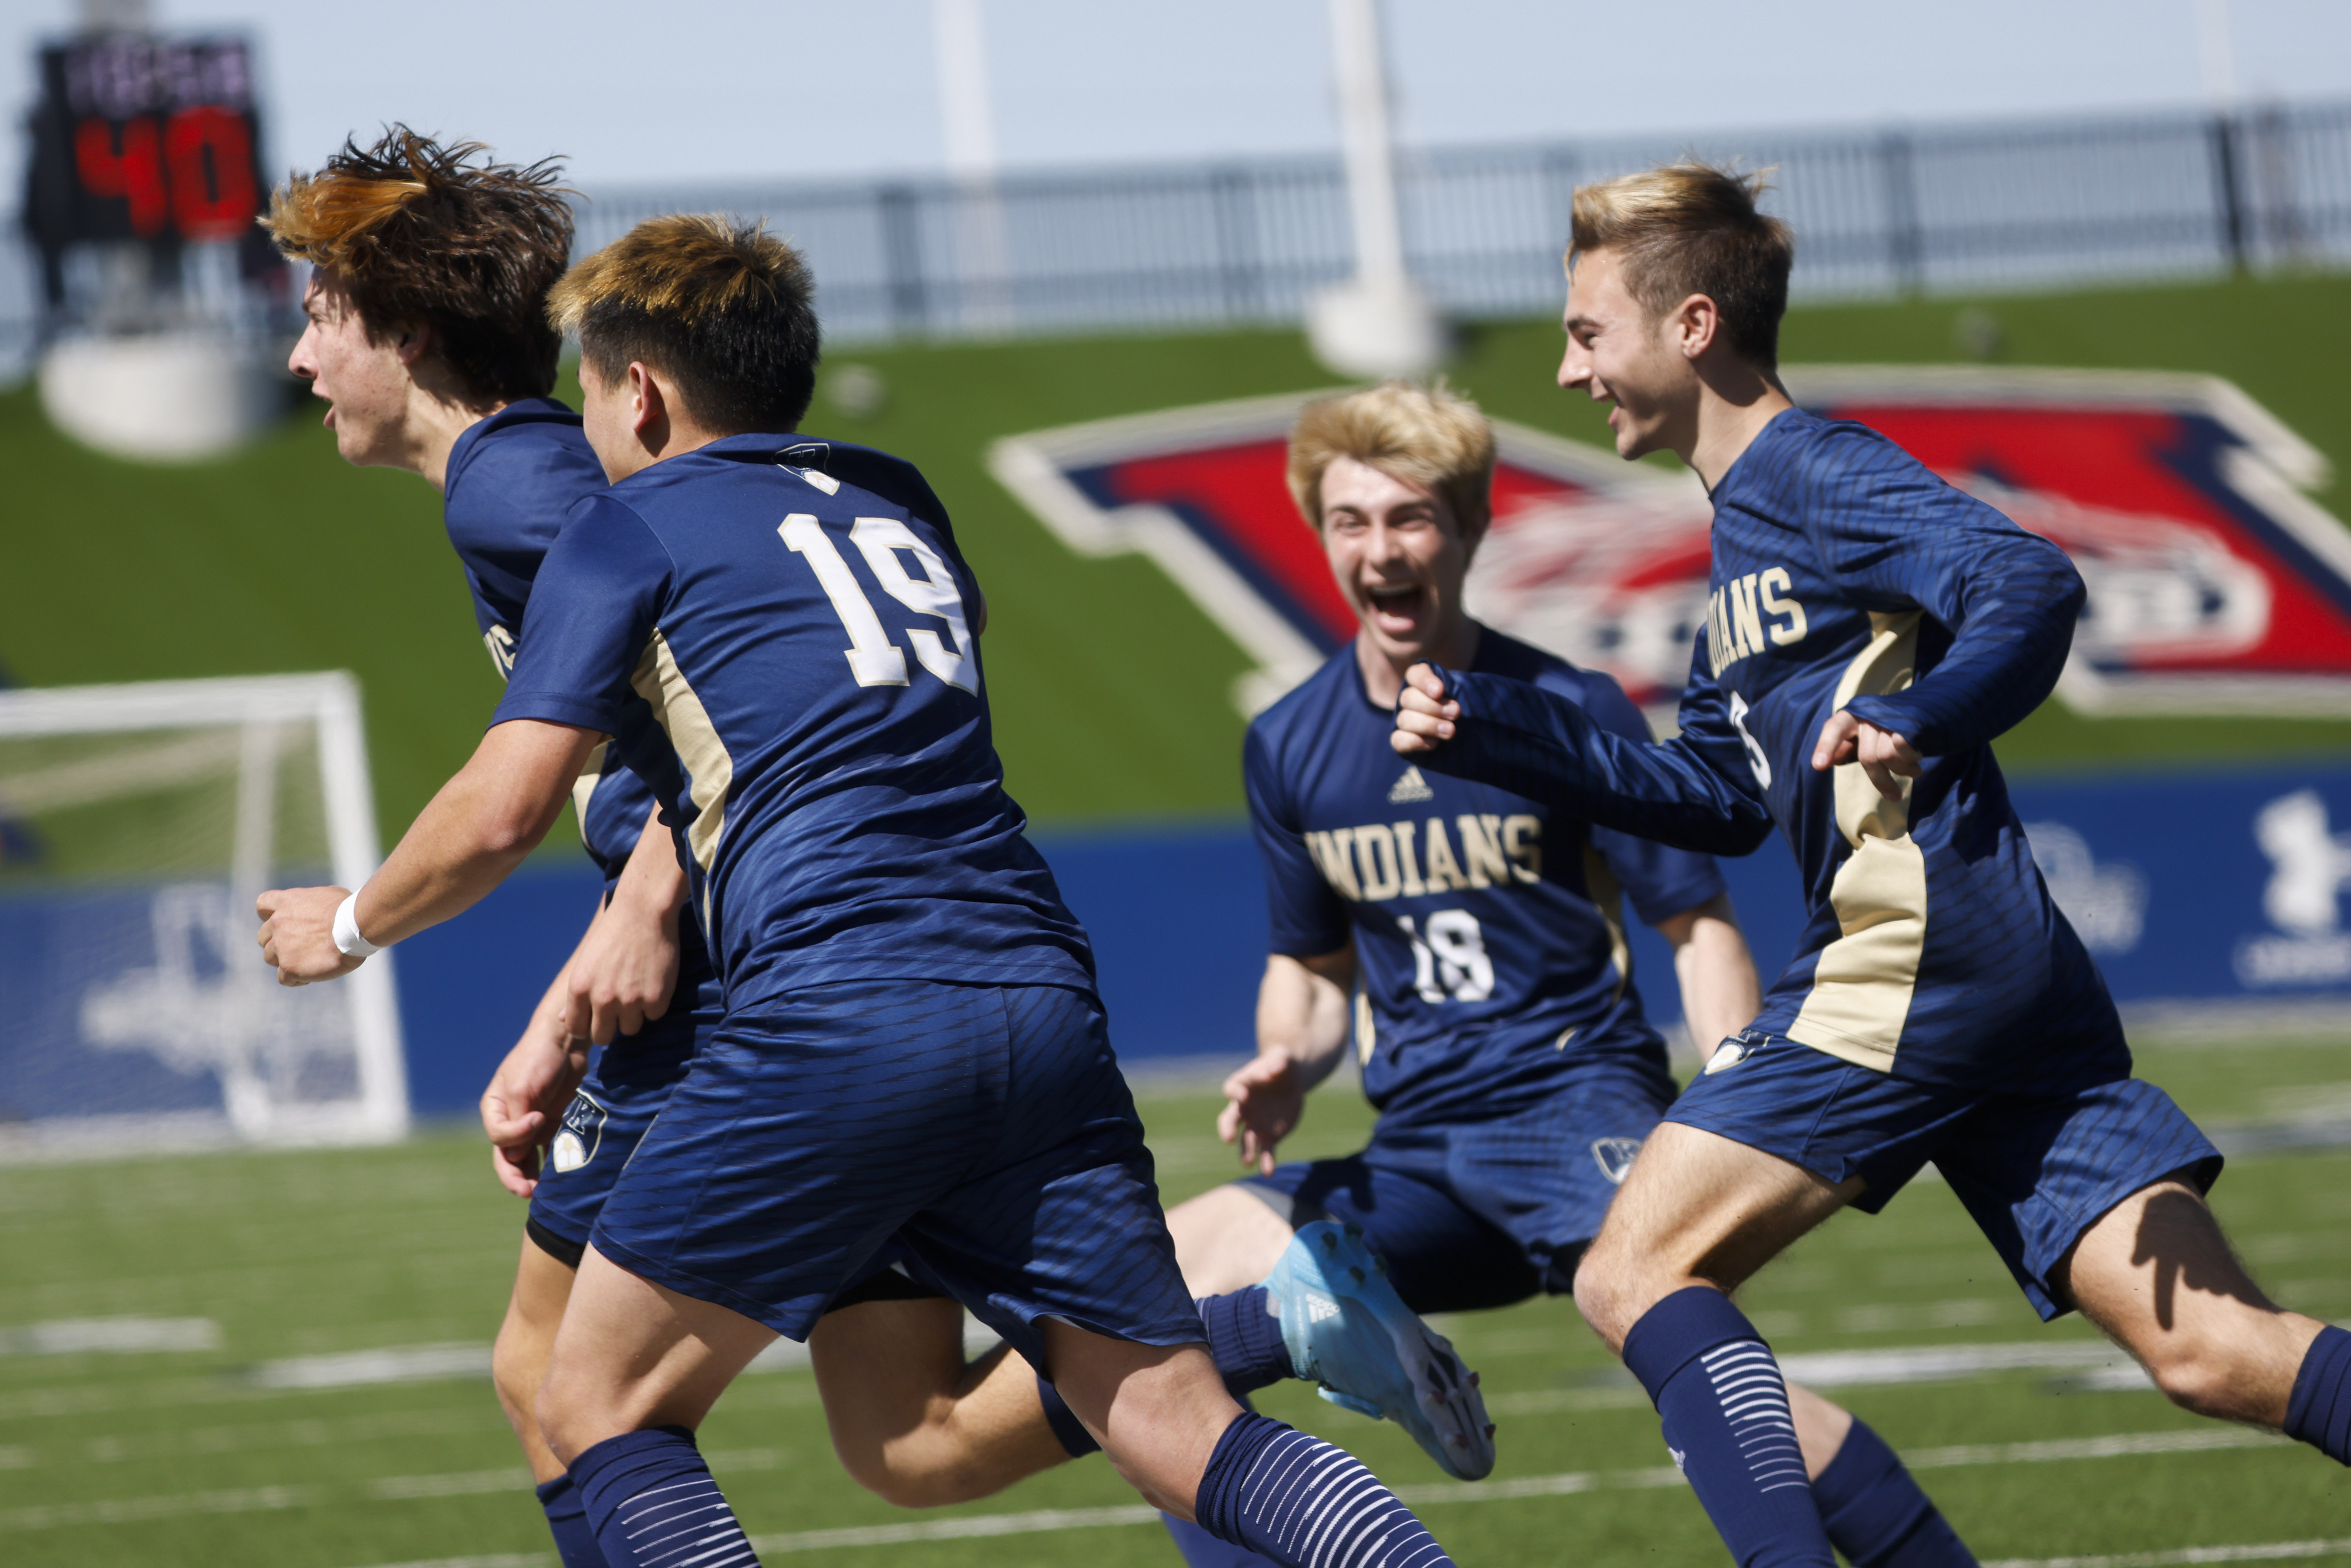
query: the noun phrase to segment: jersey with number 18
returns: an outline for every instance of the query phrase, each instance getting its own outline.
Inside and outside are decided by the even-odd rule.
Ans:
[[[1002,785],[968,608],[977,597],[943,507],[913,466],[865,448],[746,434],[664,461],[579,504],[539,570],[508,688],[493,722],[536,718],[609,733],[684,830],[690,884],[734,1014],[798,986],[889,978],[1092,987],[1092,953]]]
[[[1310,958],[1354,944],[1364,984],[1356,1027],[1366,1092],[1388,1125],[1500,1116],[1540,1101],[1589,1066],[1627,1067],[1654,1075],[1669,1099],[1663,1043],[1643,1013],[1624,928],[1624,904],[1652,925],[1716,898],[1725,887],[1711,858],[1589,826],[1533,799],[1408,765],[1391,749],[1392,713],[1369,700],[1352,643],[1251,724],[1245,747],[1246,785],[1270,893],[1272,952]],[[1483,628],[1474,670],[1535,684],[1627,738],[1649,739],[1645,719],[1614,681]]]

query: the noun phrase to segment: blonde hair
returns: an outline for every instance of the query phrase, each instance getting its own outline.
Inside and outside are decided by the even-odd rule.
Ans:
[[[1321,483],[1331,463],[1347,457],[1405,482],[1425,486],[1447,505],[1466,541],[1479,538],[1490,518],[1490,490],[1497,450],[1490,424],[1475,402],[1452,392],[1441,379],[1430,387],[1395,380],[1368,390],[1310,403],[1301,412],[1290,436],[1286,476],[1294,500],[1311,527],[1322,528]]]
[[[714,214],[669,214],[643,221],[616,241],[569,269],[548,298],[548,318],[558,330],[578,333],[583,360],[607,382],[620,378],[632,361],[646,363],[669,374],[695,421],[719,433],[795,430],[811,398],[820,344],[812,277],[797,249],[753,225]]]
[[[1578,188],[1572,202],[1572,236],[1566,260],[1571,272],[1578,256],[1604,249],[1620,256],[1626,287],[1653,319],[1695,294],[1713,300],[1730,344],[1743,358],[1765,371],[1776,369],[1778,328],[1786,307],[1794,246],[1789,225],[1757,208],[1771,170],[1743,174],[1691,159]]]

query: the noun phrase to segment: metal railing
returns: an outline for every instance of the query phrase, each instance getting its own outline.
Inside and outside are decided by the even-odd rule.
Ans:
[[[2351,265],[2351,102],[2267,106],[2228,117],[2186,110],[2096,119],[1857,131],[1771,132],[1405,152],[1396,162],[1411,267],[1443,308],[1461,317],[1514,317],[1556,309],[1570,195],[1576,184],[1689,152],[1776,170],[1770,204],[1795,226],[1799,298],[1865,298],[2075,286]],[[1333,156],[1007,175],[984,187],[941,178],[597,191],[580,206],[582,255],[654,213],[712,209],[760,216],[803,248],[817,275],[828,336],[834,343],[1296,323],[1312,293],[1353,269],[1343,173]],[[34,344],[33,295],[20,246],[0,257],[0,366]]]

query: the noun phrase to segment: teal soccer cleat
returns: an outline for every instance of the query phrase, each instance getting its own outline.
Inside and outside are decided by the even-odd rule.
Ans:
[[[1395,1420],[1451,1476],[1467,1481],[1486,1478],[1495,1464],[1495,1447],[1476,1375],[1464,1367],[1447,1339],[1433,1332],[1402,1302],[1357,1227],[1320,1220],[1301,1228],[1263,1285],[1272,1301],[1296,1376],[1320,1384],[1322,1398],[1365,1415]]]

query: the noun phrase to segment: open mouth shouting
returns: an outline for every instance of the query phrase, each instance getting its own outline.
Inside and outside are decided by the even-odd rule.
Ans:
[[[1365,583],[1363,590],[1374,630],[1384,636],[1407,641],[1427,631],[1435,609],[1433,593],[1422,583],[1390,585]]]

